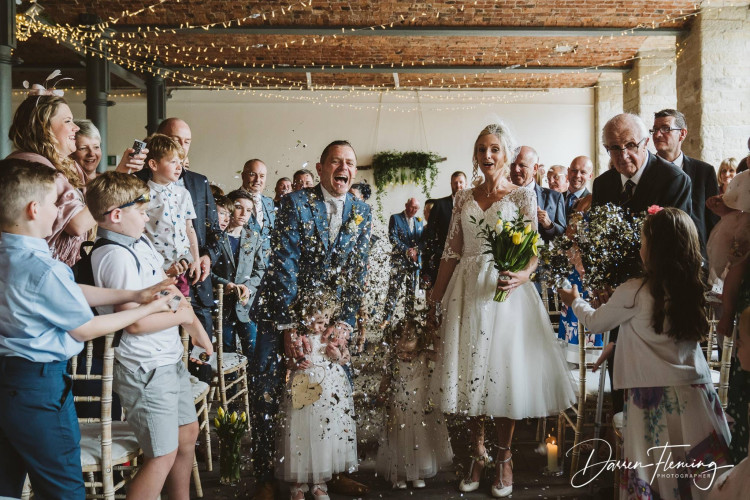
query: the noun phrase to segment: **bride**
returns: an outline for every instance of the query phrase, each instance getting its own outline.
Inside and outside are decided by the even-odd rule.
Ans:
[[[439,327],[439,357],[435,371],[436,392],[439,406],[445,413],[456,413],[468,416],[473,459],[467,476],[460,482],[459,489],[464,492],[477,490],[483,469],[490,462],[484,443],[484,417],[493,417],[496,423],[499,454],[491,493],[496,498],[512,494],[511,442],[516,419],[552,415],[572,405],[575,398],[572,382],[541,299],[529,278],[538,264],[535,256],[527,268],[516,273],[508,272],[500,288],[510,292],[506,302],[494,302],[493,296],[498,284],[498,274],[485,250],[483,240],[478,237],[479,228],[470,219],[483,219],[493,228],[498,218],[513,220],[519,207],[523,215],[537,229],[535,190],[516,187],[507,179],[513,152],[512,139],[506,128],[498,123],[484,128],[475,142],[473,160],[475,177],[479,168],[485,180],[475,188],[460,191],[456,194],[450,227],[436,282],[430,297],[433,312],[442,310],[442,323]],[[435,327],[439,324],[439,314],[430,314]]]

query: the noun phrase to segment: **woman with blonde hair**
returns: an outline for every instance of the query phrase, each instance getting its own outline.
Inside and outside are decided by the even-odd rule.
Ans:
[[[514,157],[513,140],[502,124],[491,124],[482,130],[474,145],[474,178],[481,171],[484,180],[474,188],[458,191],[455,196],[449,231],[437,278],[430,295],[432,327],[439,327],[437,345],[438,358],[433,376],[436,402],[443,412],[465,415],[469,420],[472,461],[467,474],[458,487],[464,493],[478,489],[482,473],[490,461],[485,444],[485,420],[494,419],[499,453],[491,490],[493,497],[506,497],[513,492],[511,445],[516,419],[551,416],[571,406],[575,399],[572,381],[542,301],[529,279],[537,264],[536,256],[522,271],[498,273],[479,236],[480,228],[474,221],[482,219],[493,228],[501,217],[505,221],[513,220],[520,211],[535,232],[537,228],[537,203],[534,191],[517,187],[508,180],[509,165]],[[504,302],[493,301],[496,290],[504,290],[510,293]],[[436,313],[442,309],[442,318]]]
[[[76,134],[80,129],[74,122],[70,108],[59,90],[47,89],[36,84],[27,97],[17,108],[8,135],[16,149],[8,158],[18,158],[43,164],[60,172],[56,179],[58,216],[53,226],[53,232],[46,240],[54,258],[72,266],[80,257],[80,248],[88,231],[94,227],[95,222],[86,206],[84,197],[86,174],[71,156],[76,150]],[[142,169],[146,149],[139,155],[129,156],[134,151],[128,148],[116,170],[129,172]]]
[[[75,135],[79,128],[73,121],[72,113],[64,98],[56,95],[30,95],[18,106],[8,135],[17,150],[8,157],[23,159],[43,164],[55,169],[60,173],[56,177],[58,215],[53,227],[52,233],[47,239],[53,257],[71,266],[79,259],[80,247],[85,238],[86,233],[95,225],[95,221],[86,207],[82,192],[84,175],[82,170],[70,156],[76,150]]]
[[[719,194],[722,195],[726,192],[728,185],[735,176],[737,172],[738,162],[736,158],[731,157],[723,160],[720,165],[717,175],[717,179],[719,187]]]

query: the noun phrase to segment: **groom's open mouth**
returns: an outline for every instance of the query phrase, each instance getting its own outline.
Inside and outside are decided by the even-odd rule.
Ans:
[[[333,178],[334,183],[338,188],[342,188],[342,189],[347,187],[349,182],[349,176],[345,175],[335,175]]]

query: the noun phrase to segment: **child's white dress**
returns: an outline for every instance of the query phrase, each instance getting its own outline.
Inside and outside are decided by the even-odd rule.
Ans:
[[[343,369],[339,364],[330,362],[325,355],[326,344],[321,341],[320,335],[309,335],[312,351],[307,358],[315,365],[310,369],[292,372],[281,405],[281,427],[278,440],[275,476],[287,482],[307,484],[328,482],[335,473],[355,471],[357,467],[356,430],[351,386]],[[293,409],[291,391],[293,378],[299,374],[307,374],[313,384],[321,384],[321,395],[318,400],[299,409]]]
[[[428,404],[429,369],[426,354],[422,353],[411,361],[396,361],[397,368],[392,376],[385,428],[380,440],[376,466],[377,473],[389,482],[410,481],[434,477],[441,467],[449,466],[452,462],[453,455],[443,414],[438,408],[434,407],[425,411]]]

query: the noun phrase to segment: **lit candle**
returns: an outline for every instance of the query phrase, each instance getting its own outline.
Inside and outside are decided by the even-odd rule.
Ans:
[[[551,472],[559,470],[558,463],[558,447],[554,438],[548,437],[546,441],[548,469]]]

